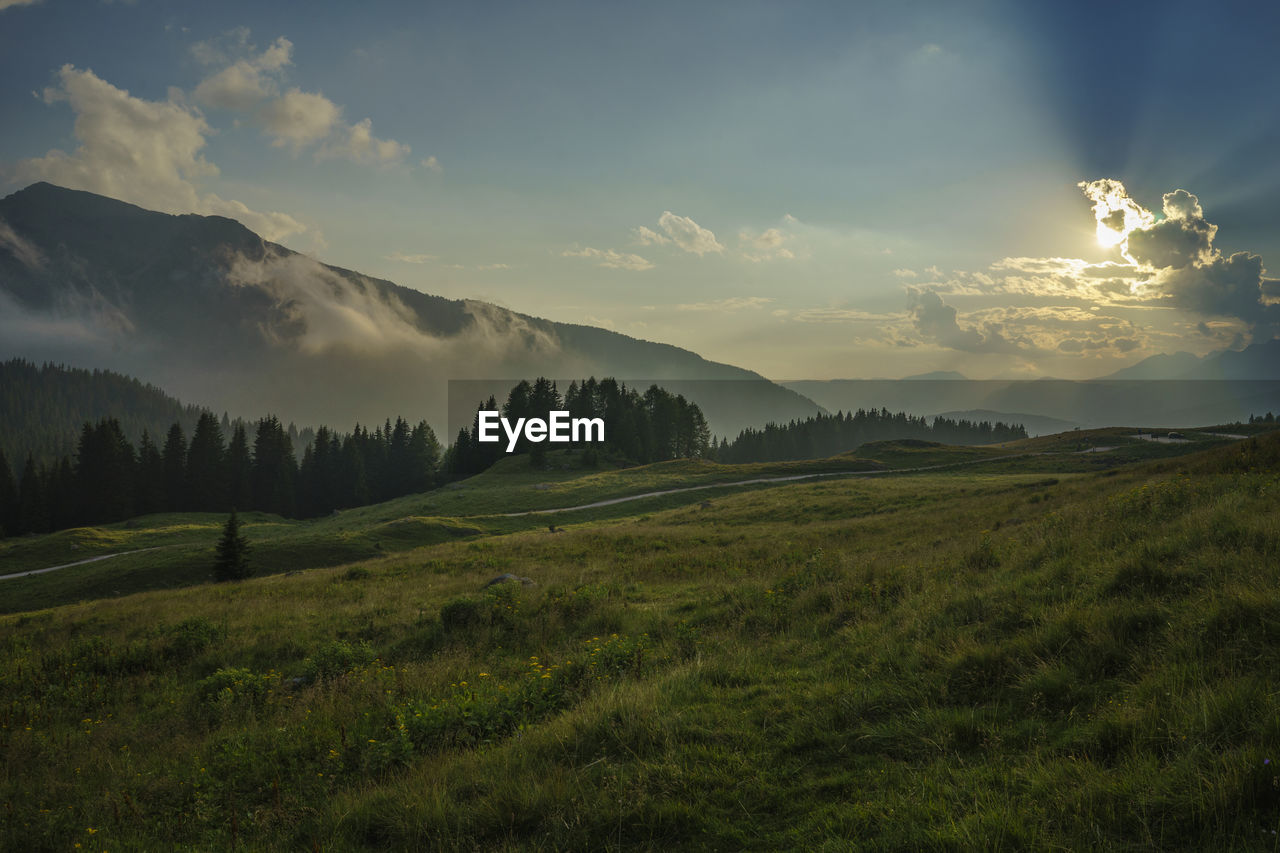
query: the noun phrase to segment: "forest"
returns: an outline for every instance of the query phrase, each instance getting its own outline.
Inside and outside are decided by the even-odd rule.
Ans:
[[[715,454],[717,461],[728,463],[782,461],[822,458],[850,451],[868,442],[886,440],[919,439],[948,444],[981,445],[1027,438],[1024,426],[937,417],[931,419],[902,412],[892,413],[884,408],[818,415],[784,424],[769,424],[761,429],[746,429],[731,443],[722,441]]]
[[[136,448],[127,438],[119,420],[110,417],[83,426],[74,456],[64,456],[53,465],[40,464],[29,454],[18,478],[0,451],[0,526],[7,535],[48,532],[69,527],[112,522],[157,512],[216,512],[258,510],[295,518],[325,515],[337,509],[364,505],[432,488],[437,478],[441,453],[438,440],[425,420],[412,427],[402,417],[370,431],[358,425],[351,433],[341,434],[321,426],[298,462],[290,433],[274,415],[258,420],[251,440],[244,424],[236,422],[228,440],[217,417],[207,412],[200,415],[189,442],[180,423],[174,422],[159,445],[145,428]]]
[[[83,422],[74,452],[49,457],[46,449],[58,446],[55,438],[44,443],[45,454],[31,449],[18,469],[0,446],[0,529],[6,537],[117,521],[151,513],[261,511],[292,518],[316,517],[431,489],[444,481],[482,472],[507,455],[504,443],[478,443],[478,422],[459,430],[452,447],[444,449],[425,420],[413,426],[401,416],[371,430],[358,424],[347,434],[323,426],[302,432],[270,415],[252,424],[200,411],[189,434],[184,424],[194,411],[153,388],[114,374],[8,362],[3,370],[24,389],[52,383],[64,389],[38,419],[49,430],[102,396],[103,385],[143,404],[144,415],[124,404],[127,417],[106,416]],[[543,377],[515,384],[502,405],[493,396],[476,408],[499,411],[508,419],[546,416],[550,411],[567,410],[571,417],[602,418],[606,425],[605,443],[583,445],[582,463],[594,466],[602,454],[626,463],[643,464],[682,458],[706,458],[725,463],[766,462],[820,458],[850,451],[871,440],[917,438],[955,444],[984,444],[1026,437],[1021,425],[919,417],[880,409],[824,415],[742,431],[734,441],[714,441],[698,404],[653,385],[642,393],[612,378],[573,381],[561,395],[555,382]],[[528,454],[534,467],[546,465],[547,445],[521,439],[514,452]],[[161,437],[148,426],[163,411],[177,416]],[[140,425],[140,438],[132,442],[126,423]]]
[[[605,443],[590,445],[585,455],[588,465],[601,451],[640,464],[683,458],[709,457],[714,446],[706,420],[700,408],[679,394],[675,395],[653,384],[643,394],[612,378],[572,381],[562,397],[554,381],[540,377],[532,383],[523,381],[514,386],[500,409],[502,416],[513,421],[518,418],[545,417],[550,411],[565,410],[573,417],[602,418],[605,424]],[[506,455],[505,444],[478,442],[478,417],[469,428],[460,428],[448,455],[448,470],[455,475],[469,475],[485,470]],[[514,452],[530,452],[535,465],[541,464],[547,450],[547,445],[531,443],[522,437]],[[477,410],[499,410],[497,400],[492,397],[477,406]]]

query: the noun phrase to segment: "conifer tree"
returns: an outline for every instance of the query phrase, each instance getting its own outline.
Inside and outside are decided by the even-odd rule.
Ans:
[[[138,465],[135,500],[137,514],[142,515],[159,512],[163,509],[165,498],[164,462],[161,453],[152,440],[148,431],[144,429],[141,438],[138,454]]]
[[[44,483],[44,477],[37,467],[32,455],[27,456],[19,486],[19,497],[17,530],[21,533],[42,533],[49,531],[49,520]]]
[[[179,423],[175,423],[169,428],[162,454],[165,491],[165,510],[172,512],[184,510],[187,506],[186,493],[186,465],[187,447],[184,433]]]
[[[10,536],[17,532],[17,521],[18,493],[11,469],[2,451],[0,451],[0,537]]]
[[[225,456],[227,492],[227,498],[231,506],[251,507],[253,500],[253,475],[252,460],[243,423],[237,422],[234,427],[231,440]]]
[[[248,560],[248,541],[240,532],[240,524],[235,510],[233,508],[223,528],[223,533],[216,549],[214,568],[215,578],[219,582],[245,579],[251,575],[251,569]]]
[[[226,485],[225,453],[223,433],[216,417],[208,411],[200,416],[187,452],[186,477],[186,492],[189,510],[210,512],[224,510],[229,506]]]

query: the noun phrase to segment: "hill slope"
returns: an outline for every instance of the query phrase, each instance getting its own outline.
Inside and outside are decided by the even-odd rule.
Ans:
[[[120,421],[127,438],[136,444],[144,428],[156,442],[162,442],[167,429],[175,422],[182,424],[186,435],[190,435],[203,409],[182,403],[155,387],[110,371],[76,369],[47,364],[40,366],[18,359],[0,362],[0,448],[14,467],[19,467],[29,452],[39,462],[48,463],[74,453],[82,424],[113,416]]]
[[[441,298],[318,262],[266,241],[233,220],[220,217],[163,214],[92,194],[38,183],[0,200],[0,336],[9,354],[119,370],[221,410],[274,413],[297,422],[347,424],[400,412],[413,421],[425,417],[443,433],[448,379],[531,378],[536,375],[652,379],[738,380],[749,410],[747,420],[721,405],[703,407],[715,432],[815,413],[815,404],[746,370],[706,360],[687,350],[588,327],[550,322],[478,301]]]
[[[11,805],[0,847],[60,850],[87,840],[99,848],[402,849],[624,848],[813,849],[1273,849],[1280,818],[1274,762],[1280,704],[1271,676],[1280,665],[1280,436],[1272,435],[1171,462],[1061,480],[999,475],[829,482],[754,492],[638,518],[441,545],[346,568],[139,596],[0,619],[3,766],[0,795]],[[538,582],[480,587],[503,571]]]

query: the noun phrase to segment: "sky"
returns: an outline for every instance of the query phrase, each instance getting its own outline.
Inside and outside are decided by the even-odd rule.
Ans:
[[[954,369],[973,379],[1102,376],[1156,353],[1240,348],[1280,333],[1280,244],[1279,12],[1257,3],[747,2],[198,3],[0,0],[0,195],[41,179],[162,210],[232,216],[264,236],[321,260],[445,297],[481,299],[551,320],[592,325],[678,346],[779,379],[880,378]]]

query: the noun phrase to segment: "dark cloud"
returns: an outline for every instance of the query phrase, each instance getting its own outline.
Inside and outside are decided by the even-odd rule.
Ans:
[[[1130,229],[1123,243],[1123,253],[1139,266],[1154,271],[1153,283],[1161,302],[1202,316],[1239,318],[1249,324],[1255,339],[1269,340],[1280,326],[1280,280],[1267,278],[1262,257],[1244,251],[1225,256],[1213,245],[1218,227],[1207,221],[1197,195],[1179,188],[1162,196],[1163,218],[1157,221],[1143,210],[1138,217],[1129,216]],[[1101,181],[1083,185],[1095,204],[1100,223],[1104,221],[1106,207],[1099,209],[1097,198],[1110,208],[1128,210],[1135,204],[1118,181]],[[1207,327],[1202,322],[1200,330],[1205,335]]]
[[[916,330],[923,338],[948,348],[971,353],[1002,353],[1025,352],[1026,348],[1017,342],[1005,338],[1000,323],[988,323],[981,331],[975,327],[965,327],[960,325],[957,319],[957,311],[953,306],[946,304],[939,294],[933,291],[908,286],[909,312],[913,318]]]
[[[1218,228],[1205,220],[1202,209],[1196,196],[1182,189],[1163,195],[1163,209],[1165,218],[1148,226],[1136,228],[1129,233],[1126,246],[1128,252],[1137,262],[1155,268],[1179,268],[1211,262],[1216,254],[1212,244]]]

